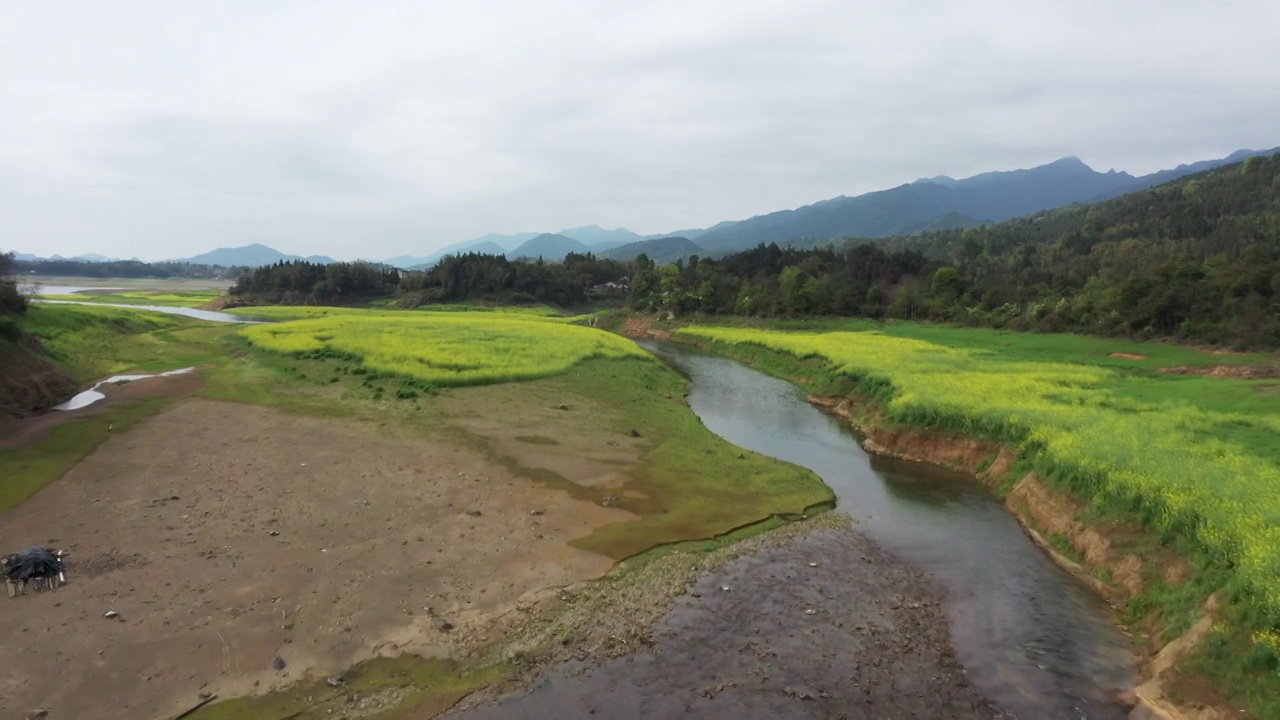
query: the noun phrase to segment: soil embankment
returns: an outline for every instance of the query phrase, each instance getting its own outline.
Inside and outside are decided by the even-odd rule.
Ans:
[[[638,718],[683,716],[705,718],[873,718],[906,717],[993,718],[999,714],[970,683],[952,651],[947,622],[933,584],[913,568],[888,556],[844,521],[824,520],[818,529],[765,538],[725,565],[702,573],[675,602],[673,610],[653,626],[644,648],[632,654],[598,663],[570,662],[535,680],[538,685],[496,698],[492,692],[473,699],[453,716],[477,720],[513,718]]]
[[[43,348],[35,336],[23,334],[18,342],[0,341],[0,419],[25,416],[64,401],[76,393],[76,383],[67,372],[55,364],[43,358]]]

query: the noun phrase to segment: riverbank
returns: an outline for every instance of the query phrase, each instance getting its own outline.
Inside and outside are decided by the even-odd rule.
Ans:
[[[657,607],[641,602],[639,640],[623,654],[600,649],[598,644],[578,641],[517,680],[500,684],[465,700],[450,716],[469,720],[669,717],[681,715],[703,718],[879,718],[896,717],[997,718],[1000,714],[972,684],[955,656],[937,588],[915,569],[882,551],[854,529],[846,515],[832,513],[744,541],[692,561],[667,586],[677,594]]]
[[[1031,470],[1035,468],[1009,445],[976,438],[971,434],[925,429],[888,420],[880,400],[858,392],[858,382],[837,372],[819,358],[804,359],[756,346],[717,344],[712,348],[827,396],[818,401],[847,418],[868,438],[867,451],[933,463],[981,477],[1000,494],[1030,533],[1066,567],[1074,569],[1085,583],[1118,606],[1120,620],[1130,627],[1148,658],[1148,675],[1160,674],[1159,683],[1147,683],[1138,694],[1155,706],[1163,702],[1167,717],[1176,717],[1170,698],[1189,713],[1183,717],[1212,717],[1215,710],[1239,717],[1238,707],[1251,706],[1258,717],[1268,717],[1270,697],[1265,666],[1251,668],[1239,658],[1221,659],[1225,647],[1251,638],[1224,634],[1240,617],[1228,608],[1204,618],[1209,595],[1230,583],[1226,577],[1183,543],[1162,543],[1157,536],[1136,529],[1137,523],[1078,500]],[[1228,689],[1239,704],[1227,702]],[[1174,642],[1194,629],[1190,638]]]

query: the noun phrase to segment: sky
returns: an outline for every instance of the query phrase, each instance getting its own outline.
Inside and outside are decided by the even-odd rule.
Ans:
[[[919,0],[439,1],[226,0],[210,3],[0,0],[0,249],[66,256],[90,252],[155,261],[258,242],[289,253],[372,259],[431,251],[487,232],[550,231],[593,223],[648,234],[712,224],[943,174],[955,177],[1040,164],[1074,154],[1096,169],[1142,173],[1280,143],[1280,5],[1273,0],[1000,2]]]

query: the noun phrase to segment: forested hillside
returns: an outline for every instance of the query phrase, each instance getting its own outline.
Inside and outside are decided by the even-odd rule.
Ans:
[[[961,295],[948,317],[998,323],[1021,313],[1038,327],[1072,329],[1088,332],[1177,336],[1188,340],[1273,346],[1280,343],[1280,156],[1259,157],[1101,203],[1044,212],[987,227],[939,232],[887,241],[888,248],[914,250],[957,269]]]
[[[1242,150],[1222,159],[1204,161],[1138,177],[1120,171],[1097,172],[1073,156],[1031,169],[990,172],[959,180],[941,176],[854,197],[836,197],[799,208],[760,215],[728,227],[710,230],[698,238],[698,244],[714,253],[736,252],[761,243],[791,244],[807,238],[884,237],[995,222],[1080,202],[1091,202],[1138,191],[1188,175],[1257,155],[1274,155],[1280,148],[1257,151]]]
[[[848,240],[840,251],[780,249],[775,243],[723,258],[636,269],[631,300],[633,308],[759,315],[831,314],[942,320],[999,327],[1158,337],[1249,347],[1280,346],[1280,156],[1259,157],[1098,204],[1047,211],[995,225],[872,241]]]

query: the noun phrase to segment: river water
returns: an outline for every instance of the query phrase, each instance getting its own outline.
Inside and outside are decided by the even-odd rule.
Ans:
[[[82,391],[68,400],[51,408],[52,410],[68,411],[81,409],[105,398],[105,394],[98,390],[103,385],[117,384],[142,380],[154,377],[161,377],[185,374],[193,371],[194,367],[189,367],[153,374],[132,374],[116,375],[97,382],[88,390]]]
[[[1111,699],[1136,681],[1135,659],[1123,634],[1113,627],[1107,606],[1052,562],[1029,540],[1004,506],[974,480],[915,464],[870,457],[861,447],[858,438],[841,423],[811,406],[799,388],[733,361],[671,343],[643,341],[639,344],[677,367],[692,380],[688,403],[709,429],[736,445],[814,470],[835,492],[839,509],[855,518],[861,531],[885,549],[931,575],[947,595],[946,610],[956,651],[972,682],[1007,713],[1019,718],[1124,718],[1126,713]]]
[[[35,301],[42,303],[92,305],[147,310],[215,322],[242,323],[253,324],[261,321],[250,317],[186,307],[139,304],[108,303],[66,300],[43,299],[42,295],[69,295],[88,290],[109,290],[113,288],[70,286],[42,285]]]

